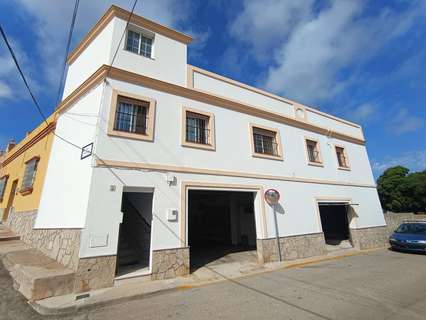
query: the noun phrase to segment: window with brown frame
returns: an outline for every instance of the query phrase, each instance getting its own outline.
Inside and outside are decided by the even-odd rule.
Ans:
[[[186,113],[186,142],[202,144],[206,145],[210,144],[210,136],[209,121],[209,117],[205,115],[200,114],[188,111]]]
[[[277,141],[277,134],[275,131],[271,131],[257,127],[253,127],[253,137],[254,151],[255,153],[267,155],[279,157],[280,155],[279,149],[279,145]]]
[[[342,168],[349,168],[348,162],[345,150],[345,147],[335,146],[336,154],[338,162],[339,167]]]
[[[134,31],[129,29],[128,31],[127,29],[127,37],[125,49],[128,51],[139,54],[145,57],[152,58],[153,37],[148,37],[146,34],[139,32]]]
[[[5,192],[7,184],[8,178],[8,176],[2,176],[4,177],[0,178],[0,202],[2,202]]]
[[[321,164],[322,162],[320,154],[319,145],[319,143],[318,142],[314,140],[306,139],[306,145],[308,157],[308,161],[311,163],[317,164]]]
[[[22,181],[20,193],[24,193],[32,191],[33,185],[35,180],[38,164],[40,159],[39,157],[35,157],[26,162],[26,163],[23,180]]]
[[[114,125],[114,130],[119,131],[131,133],[141,134],[145,135],[147,132],[148,120],[148,116],[149,102],[137,100],[121,96],[118,96]]]
[[[108,124],[108,135],[117,137],[126,138],[149,141],[153,141],[154,137],[155,114],[156,106],[156,101],[152,98],[141,96],[131,93],[113,90],[112,93],[110,114]]]
[[[186,107],[182,107],[182,146],[194,148],[198,148],[206,150],[215,151],[215,137],[214,114],[209,112],[194,109]]]

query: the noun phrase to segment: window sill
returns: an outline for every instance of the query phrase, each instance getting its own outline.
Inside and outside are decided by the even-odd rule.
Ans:
[[[308,165],[313,166],[320,167],[324,167],[324,164],[320,162],[308,162]]]
[[[351,171],[350,167],[340,167],[339,165],[338,169],[341,170],[347,171]]]
[[[155,58],[153,57],[148,57],[138,53],[125,49],[124,50],[124,51],[135,55],[141,57],[145,58],[149,60],[155,61]]]
[[[279,155],[277,156],[265,154],[258,153],[254,153],[253,152],[252,157],[256,158],[260,158],[274,160],[283,161],[283,157]]]
[[[27,187],[29,188],[22,189],[18,192],[23,196],[25,196],[31,194],[33,191],[33,187]]]
[[[114,130],[109,132],[108,131],[108,135],[117,137],[126,138],[137,140],[149,141],[152,142],[153,140],[153,136],[149,134],[140,134]]]
[[[185,147],[200,149],[204,150],[215,151],[215,146],[210,144],[202,144],[187,142],[186,141],[182,143],[182,146]]]

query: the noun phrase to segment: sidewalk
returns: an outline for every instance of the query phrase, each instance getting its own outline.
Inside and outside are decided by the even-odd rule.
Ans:
[[[82,309],[90,309],[117,304],[128,301],[136,300],[145,297],[159,294],[174,290],[186,290],[192,288],[227,280],[235,282],[240,278],[287,268],[294,268],[323,261],[338,259],[350,256],[368,253],[370,251],[361,251],[353,249],[348,249],[328,253],[327,255],[318,257],[284,262],[269,263],[264,265],[250,264],[230,263],[200,268],[196,272],[184,277],[166,280],[151,281],[149,277],[144,277],[125,279],[116,281],[114,287],[92,291],[86,294],[72,294],[44,299],[30,303],[33,308],[42,315],[54,315],[72,313]]]

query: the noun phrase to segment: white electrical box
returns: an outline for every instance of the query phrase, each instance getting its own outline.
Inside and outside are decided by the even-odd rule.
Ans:
[[[179,210],[175,209],[172,208],[167,210],[167,217],[166,217],[168,221],[176,221],[178,217],[178,211]]]
[[[108,238],[109,238],[108,234],[101,235],[97,234],[91,234],[90,237],[90,248],[104,247],[108,246]]]

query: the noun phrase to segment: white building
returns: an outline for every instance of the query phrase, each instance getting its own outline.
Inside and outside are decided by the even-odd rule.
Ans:
[[[277,261],[276,236],[278,232],[283,259],[293,259],[325,254],[327,246],[345,241],[360,250],[384,245],[385,223],[360,126],[314,109],[187,64],[187,47],[192,39],[188,36],[135,15],[125,31],[129,11],[112,6],[71,54],[63,99],[57,110],[56,134],[96,154],[83,159],[76,148],[55,137],[53,143],[34,229],[49,229],[75,232],[74,241],[67,244],[73,258],[64,264],[76,271],[78,279],[76,290],[82,291],[111,285],[117,275],[124,274],[134,262],[142,269],[141,274],[151,274],[152,279],[162,279],[187,274],[193,261],[203,261],[206,252],[224,254],[230,250],[257,250],[259,262]],[[264,191],[273,188],[282,195],[275,211],[264,201]],[[116,268],[117,253],[121,267]],[[117,49],[113,67],[109,67]]]

